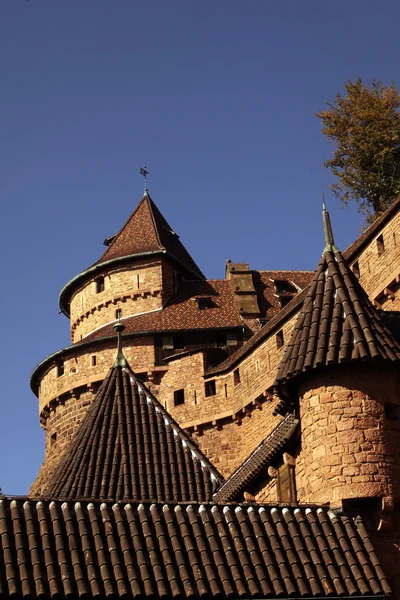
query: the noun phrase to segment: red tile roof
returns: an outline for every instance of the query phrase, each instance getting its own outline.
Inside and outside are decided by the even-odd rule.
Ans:
[[[242,327],[244,323],[236,307],[234,292],[230,280],[209,280],[207,281],[182,281],[177,292],[167,305],[161,310],[122,319],[126,329],[125,334],[142,332],[159,331],[165,332],[174,331]],[[313,272],[252,271],[261,311],[261,318],[270,318],[282,309],[274,287],[273,280],[286,278],[298,287],[305,287],[313,276]],[[108,324],[84,338],[83,342],[113,335],[112,324]],[[203,310],[199,310],[196,298],[207,297],[211,299],[210,307]]]
[[[106,503],[35,501],[27,499],[1,499],[0,504],[0,598],[19,600],[23,598],[62,600],[69,598],[88,599],[100,598],[197,600],[201,599],[276,598],[378,597],[389,596],[391,591],[361,519],[337,515],[327,508],[229,505]]]
[[[207,501],[223,480],[218,472],[197,446],[183,431],[146,387],[136,377],[128,366],[114,366],[100,388],[86,414],[75,436],[65,451],[56,471],[47,483],[43,496],[55,499],[104,499],[118,501],[143,500],[162,501]]]
[[[115,237],[103,255],[95,264],[98,265],[107,261],[137,254],[144,254],[157,251],[165,251],[167,255],[174,259],[190,273],[204,280],[204,276],[181,242],[178,235],[174,232],[150,197],[146,194],[139,203],[137,207],[120,231]]]

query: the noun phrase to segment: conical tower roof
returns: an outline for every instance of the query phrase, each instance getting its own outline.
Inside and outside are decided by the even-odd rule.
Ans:
[[[98,265],[107,261],[133,255],[147,254],[159,251],[163,251],[178,263],[195,278],[204,279],[204,276],[181,242],[178,235],[174,232],[149,195],[145,193],[138,205],[118,234],[114,238],[112,242],[103,255],[96,264]]]
[[[341,253],[334,244],[328,213],[324,209],[324,225],[326,246],[298,318],[289,343],[279,367],[275,385],[279,393],[283,384],[300,374],[314,369],[356,361],[377,360],[392,363],[400,361],[400,345],[386,327],[355,276],[349,268]]]
[[[112,499],[116,501],[208,501],[222,481],[222,477],[196,445],[183,431],[151,393],[136,377],[125,361],[118,358],[99,390],[78,431],[62,458],[43,495],[55,499]]]

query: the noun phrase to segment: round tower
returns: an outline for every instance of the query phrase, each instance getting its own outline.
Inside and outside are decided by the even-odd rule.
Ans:
[[[395,499],[400,499],[400,480],[398,476],[400,465],[400,396],[400,346],[385,326],[341,254],[335,247],[328,212],[324,209],[323,214],[326,246],[278,372],[276,384],[281,401],[276,412],[283,414],[292,409],[298,410],[301,423],[301,447],[296,462],[296,483],[299,502],[349,504],[376,499],[381,527],[388,521],[385,514],[392,510]]]
[[[106,249],[102,257],[93,265],[69,281],[60,292],[59,303],[61,311],[70,319],[72,345],[56,352],[42,361],[34,370],[31,380],[32,391],[39,396],[39,412],[41,425],[46,430],[46,448],[45,459],[37,480],[33,486],[31,493],[40,488],[40,481],[45,480],[74,434],[113,362],[115,349],[115,333],[112,328],[118,320],[124,322],[135,317],[142,318],[125,337],[126,358],[143,380],[148,380],[150,388],[157,376],[166,371],[166,367],[160,363],[156,341],[151,329],[151,315],[160,311],[176,289],[181,279],[203,280],[204,276],[152,200],[146,190],[142,199],[119,233],[105,240]]]

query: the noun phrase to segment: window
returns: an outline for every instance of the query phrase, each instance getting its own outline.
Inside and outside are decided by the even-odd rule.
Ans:
[[[227,345],[230,346],[237,345],[237,336],[236,332],[229,332],[231,333],[227,333]]]
[[[92,366],[96,366],[97,362],[97,358],[96,355],[93,355],[91,358],[91,362]]]
[[[57,363],[57,376],[59,377],[63,375],[64,373],[64,362],[63,360],[59,360]]]
[[[241,379],[240,378],[240,373],[239,369],[235,369],[233,374],[234,376],[234,384],[235,386],[239,384],[240,384]]]
[[[292,300],[292,296],[279,296],[279,300],[281,307],[282,308],[283,308]]]
[[[277,494],[278,502],[287,503],[295,503],[296,501],[295,476],[294,478],[294,466],[287,464],[282,464],[277,470]]]
[[[207,397],[212,396],[216,394],[216,384],[215,380],[210,380],[212,381],[206,381],[205,384],[205,396]]]
[[[98,278],[97,277],[95,284],[96,282],[96,293],[100,293],[100,292],[104,291],[105,287],[105,281],[103,276],[102,276]]]
[[[184,337],[179,335],[175,336],[173,336],[173,348],[176,349],[184,349],[185,346],[184,341]]]
[[[205,310],[212,307],[212,302],[211,297],[197,297],[196,300],[198,307],[199,310]]]
[[[177,406],[183,404],[185,400],[184,395],[184,389],[181,389],[174,391],[174,406]]]
[[[216,343],[217,347],[225,347],[227,344],[227,338],[226,334],[218,334],[216,337]]]
[[[122,309],[118,308],[119,309],[116,309],[115,313],[115,317],[117,320],[121,318],[122,314]]]
[[[140,287],[140,276],[138,273],[136,277],[137,283],[137,289],[141,288]]]
[[[260,360],[258,359],[256,359],[255,364],[255,371],[258,373],[260,370]]]
[[[298,291],[296,287],[290,282],[286,280],[273,280],[274,285],[276,292],[278,295],[283,294],[297,294]]]
[[[379,235],[376,240],[377,245],[378,255],[380,255],[384,253],[385,252],[385,248],[384,243],[383,234]]]
[[[180,335],[177,335],[173,336],[162,336],[162,348],[165,350],[173,350],[184,349],[185,345],[184,341],[184,337]]]
[[[359,264],[357,260],[353,265],[352,268],[352,270],[356,278],[359,279],[360,275],[360,273]]]
[[[276,345],[278,349],[282,347],[284,344],[284,337],[283,330],[280,330],[276,335]]]
[[[224,385],[224,394],[226,398],[228,395],[228,387],[226,383]]]
[[[57,432],[56,432],[52,434],[50,438],[50,446],[52,447],[56,444],[57,438]]]
[[[392,403],[386,403],[384,407],[385,417],[387,419],[391,421],[400,421],[400,406],[396,404]]]

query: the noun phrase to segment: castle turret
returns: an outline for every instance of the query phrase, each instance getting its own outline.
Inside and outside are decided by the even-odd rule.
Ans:
[[[387,512],[393,509],[394,499],[400,500],[400,480],[398,476],[398,466],[400,462],[400,429],[396,421],[400,416],[400,345],[385,326],[341,254],[334,243],[329,216],[324,206],[323,216],[326,246],[278,371],[276,386],[281,400],[276,411],[285,414],[298,406],[301,425],[301,448],[296,464],[297,500],[301,502],[351,503],[375,499],[381,528],[385,526]]]

